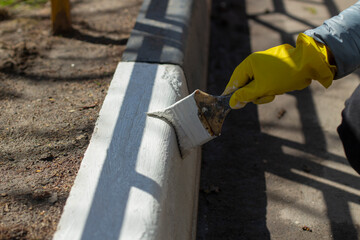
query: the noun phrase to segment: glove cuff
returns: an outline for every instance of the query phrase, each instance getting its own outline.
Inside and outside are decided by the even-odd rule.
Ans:
[[[302,33],[300,33],[297,39],[297,47],[305,45],[303,49],[304,53],[303,56],[309,60],[309,64],[312,66],[311,77],[316,80],[326,88],[327,88],[331,85],[337,70],[336,65],[333,64],[333,59],[332,54],[329,48],[325,44],[315,41],[313,38]]]

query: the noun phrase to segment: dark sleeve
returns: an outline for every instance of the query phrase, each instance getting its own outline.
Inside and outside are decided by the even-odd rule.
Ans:
[[[351,97],[345,102],[345,107],[342,113],[342,121],[340,125],[337,130],[344,147],[345,153],[350,164],[360,175],[360,84],[355,90]]]

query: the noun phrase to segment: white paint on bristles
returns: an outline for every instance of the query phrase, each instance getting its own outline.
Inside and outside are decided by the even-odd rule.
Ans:
[[[182,155],[186,157],[190,149],[194,147],[199,146],[213,139],[214,138],[206,129],[203,125],[198,116],[199,110],[194,97],[195,95],[195,90],[194,92],[181,100],[170,106],[165,109],[154,112],[148,113],[149,116],[156,116],[165,119],[170,122],[175,129],[177,136]]]
[[[156,118],[147,117],[145,113],[165,108],[188,95],[185,78],[181,68],[174,65],[164,65],[140,63],[127,63],[121,62],[118,66],[100,112],[94,132],[75,181],[67,201],[57,230],[54,236],[54,240],[83,239],[157,239],[194,239],[197,209],[198,179],[201,153],[200,148],[193,148],[186,158],[182,159],[179,153],[174,130],[168,123]]]

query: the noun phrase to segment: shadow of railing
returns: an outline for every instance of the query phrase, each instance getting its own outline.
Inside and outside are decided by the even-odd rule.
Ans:
[[[249,105],[244,109],[230,114],[225,122],[221,138],[213,140],[203,147],[203,161],[200,188],[201,186],[198,221],[197,239],[270,239],[271,235],[267,226],[267,208],[269,197],[266,187],[266,179],[267,173],[275,176],[314,188],[322,193],[328,221],[333,239],[358,239],[358,229],[351,214],[349,203],[358,203],[360,195],[359,177],[330,167],[305,157],[297,157],[286,153],[283,148],[287,147],[308,154],[318,159],[323,159],[346,165],[346,160],[343,156],[339,156],[329,152],[324,131],[321,126],[310,87],[303,90],[289,93],[296,99],[296,105],[300,118],[304,140],[302,144],[279,137],[275,137],[261,132],[258,111],[256,105]],[[221,3],[213,1],[209,77],[208,87],[210,93],[221,93],[231,75],[233,69],[245,58],[250,54],[250,34],[249,19],[275,32],[280,36],[281,42],[295,45],[294,35],[301,32],[289,32],[270,22],[259,18],[263,14],[251,15],[246,15],[246,1],[236,1],[228,0]],[[263,13],[268,14],[276,13],[284,15],[292,20],[305,25],[309,28],[316,27],[305,19],[294,16],[286,10],[283,0],[273,0],[274,11]],[[327,0],[321,4],[325,6],[331,16],[340,13],[333,0]],[[306,206],[294,206],[307,213]],[[230,25],[228,23],[228,16],[232,16]]]

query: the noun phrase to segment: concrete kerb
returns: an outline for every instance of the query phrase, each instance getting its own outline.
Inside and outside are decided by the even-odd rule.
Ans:
[[[145,113],[171,105],[196,88],[205,89],[207,68],[210,2],[205,0],[145,0],[123,57],[117,68],[102,107],[88,148],[82,161],[81,166],[63,211],[54,239],[195,239],[198,190],[200,169],[201,148],[194,149],[185,160],[180,158],[175,133],[169,125],[161,120],[147,117]]]

